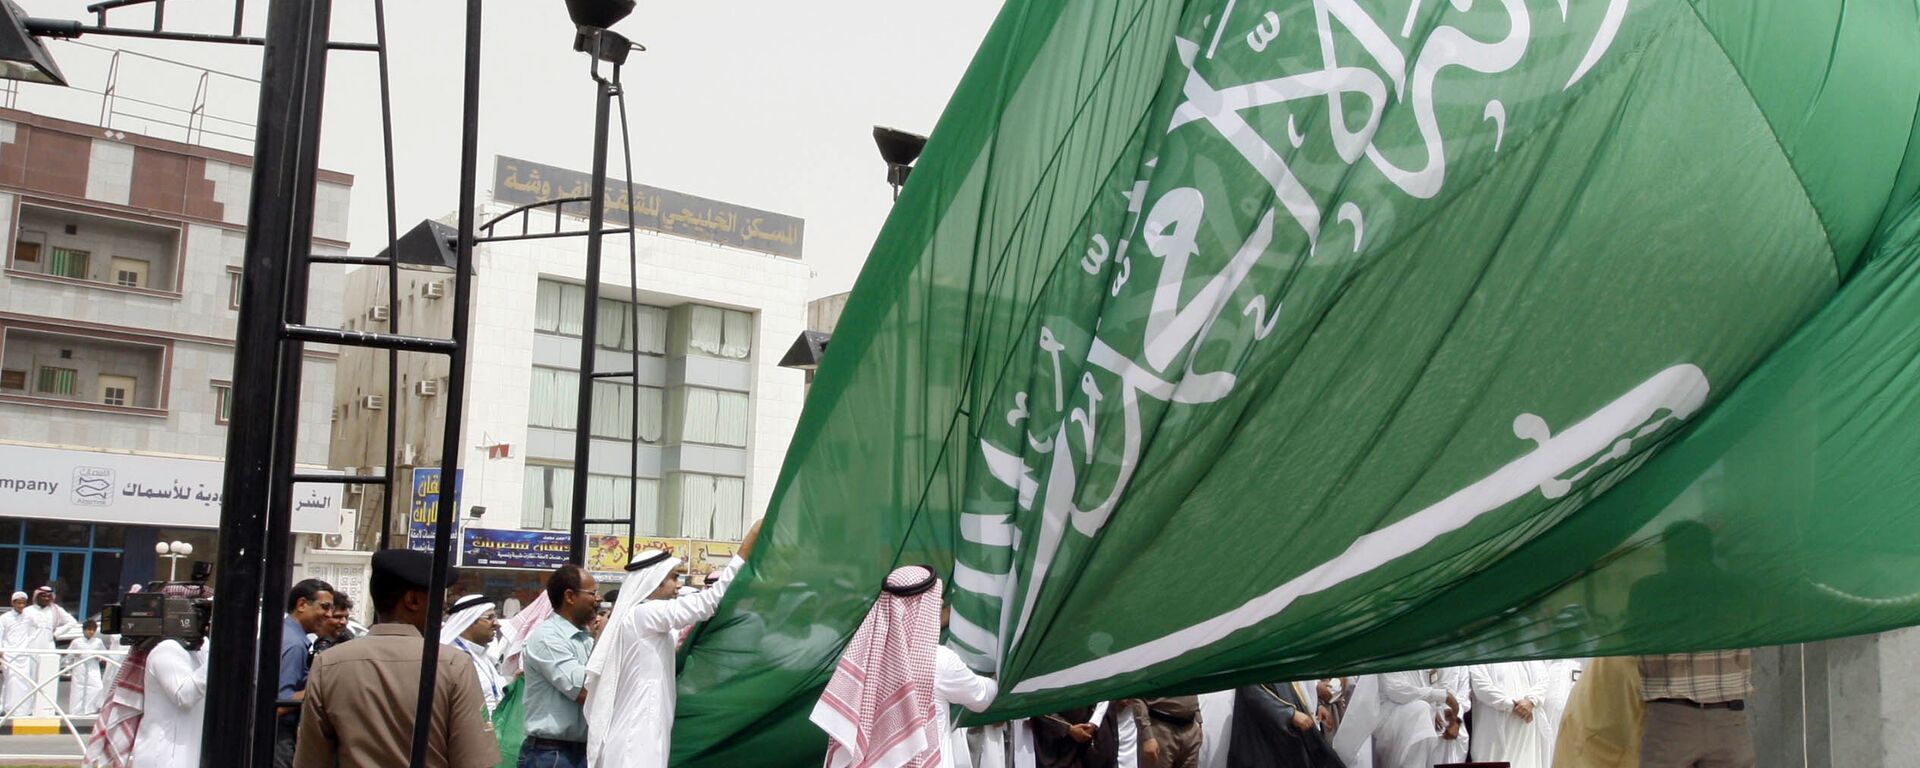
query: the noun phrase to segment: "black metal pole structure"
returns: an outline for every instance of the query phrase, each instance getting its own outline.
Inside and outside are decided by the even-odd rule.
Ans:
[[[384,168],[385,174],[388,247],[386,265],[389,316],[388,331],[397,334],[401,331],[401,305],[398,286],[400,257],[398,241],[390,78],[384,0],[374,0],[383,137],[386,161]],[[380,549],[391,548],[392,521],[399,481],[396,476],[399,398],[399,349],[389,349],[387,355],[387,391],[390,402],[386,403],[385,414],[386,439],[383,464],[385,481],[381,495],[381,524],[378,545]]]
[[[459,461],[464,445],[461,436],[469,336],[473,256],[476,233],[477,161],[482,34],[482,0],[467,0],[465,69],[463,91],[461,166],[455,284],[455,303],[451,332],[456,346],[449,356],[449,384],[446,399],[447,410],[442,443],[441,486],[436,513],[433,566],[429,589],[428,619],[424,634],[419,688],[409,765],[413,768],[425,768],[439,652],[454,524],[458,515],[457,498]]]
[[[597,322],[604,234],[605,195],[610,107],[616,86],[615,82],[601,77],[598,70],[599,35],[610,34],[603,30],[593,33],[595,39],[589,43],[590,56],[594,56],[593,76],[597,92],[586,256],[585,307],[583,311],[579,376],[579,390],[576,414],[569,561],[581,565],[585,564],[587,504],[588,499],[595,360],[597,352]]]
[[[330,0],[276,2],[271,6],[262,66],[261,93],[233,374],[236,396],[258,403],[261,411],[273,413],[286,401],[297,407],[298,393],[282,390],[283,370],[300,366],[301,344],[282,340],[283,315],[292,286],[305,286],[304,255],[310,250],[311,198],[317,172],[318,120],[322,97]],[[277,646],[281,636],[276,607],[285,597],[271,592],[269,580],[285,584],[287,559],[271,559],[270,536],[286,536],[293,456],[281,454],[274,418],[237,418],[230,424],[224,483],[212,642],[222,659],[209,670],[206,725],[207,738],[200,765],[212,768],[259,765],[271,758],[273,724],[271,699],[277,692]]]

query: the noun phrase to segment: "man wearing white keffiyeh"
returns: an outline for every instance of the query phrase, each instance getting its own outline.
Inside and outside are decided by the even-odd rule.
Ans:
[[[998,693],[994,680],[974,674],[954,652],[938,643],[945,616],[940,581],[927,566],[905,566],[890,573],[882,593],[847,647],[810,719],[830,737],[825,768],[961,768],[949,718],[952,704],[977,712],[985,710]]]
[[[449,609],[450,615],[443,624],[441,638],[443,644],[454,646],[467,654],[472,661],[486,698],[487,715],[490,719],[511,679],[502,676],[488,654],[488,646],[493,642],[496,625],[496,608],[494,603],[483,595],[474,594],[457,599]]]
[[[674,715],[676,672],[674,654],[678,631],[712,617],[733,578],[751,552],[760,531],[757,521],[713,588],[692,595],[674,597],[687,571],[681,561],[667,552],[647,549],[633,554],[621,594],[589,659],[586,676],[587,697],[584,712],[588,727],[587,764],[592,768],[667,768]]]

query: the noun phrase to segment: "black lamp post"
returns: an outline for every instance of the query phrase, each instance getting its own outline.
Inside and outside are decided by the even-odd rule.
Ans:
[[[620,68],[635,47],[629,39],[607,28],[632,13],[636,0],[566,0],[568,12],[576,27],[575,50],[589,54],[591,75],[597,90],[586,257],[585,307],[583,311],[575,433],[572,507],[570,518],[570,561],[584,566],[594,383],[600,376],[596,374],[598,320],[604,228],[606,172],[611,101],[620,90]],[[601,63],[609,64],[610,76],[602,76]]]
[[[897,199],[911,171],[911,167],[923,150],[927,142],[926,136],[881,126],[874,126],[873,135],[880,152],[888,166],[888,183],[892,186],[895,199]]]

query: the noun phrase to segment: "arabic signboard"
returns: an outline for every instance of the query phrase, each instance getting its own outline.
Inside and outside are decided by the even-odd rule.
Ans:
[[[462,564],[466,567],[493,567],[539,569],[551,569],[568,562],[570,536],[567,532],[532,530],[508,530],[469,528],[464,531]]]
[[[413,470],[409,510],[408,546],[411,550],[432,551],[433,547],[439,502],[441,469],[436,468],[419,468]],[[464,470],[457,470],[453,491],[453,509],[457,511],[459,507],[460,480],[464,477]]]
[[[463,534],[463,567],[551,569],[568,561],[569,533],[562,531],[483,529],[469,527]],[[684,561],[696,583],[711,571],[725,566],[739,547],[738,542],[681,538],[650,537],[637,540],[633,545],[640,550],[665,550]],[[602,581],[617,582],[623,580],[629,559],[624,535],[594,534],[588,536],[587,569]]]
[[[611,225],[631,225],[643,230],[672,234],[707,242],[796,259],[802,258],[804,219],[635,183],[630,199],[625,183],[610,179],[606,191],[606,221]],[[497,155],[493,196],[496,201],[518,205],[589,196],[592,178],[588,173]],[[587,206],[582,202],[570,205],[566,210],[584,218]]]
[[[214,461],[0,444],[0,509],[0,516],[211,529],[218,527],[223,483],[223,463]],[[304,533],[338,533],[343,489],[334,485],[303,485],[296,487],[292,529]]]

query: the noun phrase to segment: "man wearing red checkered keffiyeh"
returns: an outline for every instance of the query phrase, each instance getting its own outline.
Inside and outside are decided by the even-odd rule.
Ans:
[[[843,654],[811,719],[829,735],[826,768],[961,768],[951,738],[950,707],[956,704],[976,712],[985,710],[998,692],[994,680],[974,674],[955,653],[938,643],[944,617],[941,582],[929,566],[905,566],[890,573],[881,594]]]

